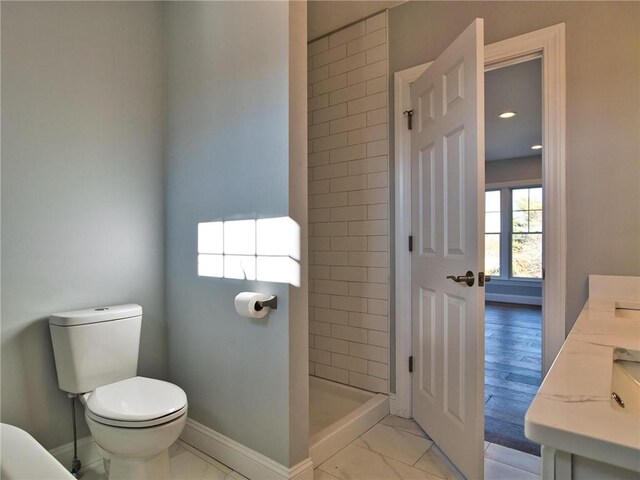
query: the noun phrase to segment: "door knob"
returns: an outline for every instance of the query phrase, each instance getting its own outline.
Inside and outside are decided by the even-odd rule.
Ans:
[[[455,276],[451,275],[446,277],[446,278],[458,283],[466,283],[466,285],[470,287],[474,285],[475,279],[474,275],[472,271],[467,271],[465,276]]]

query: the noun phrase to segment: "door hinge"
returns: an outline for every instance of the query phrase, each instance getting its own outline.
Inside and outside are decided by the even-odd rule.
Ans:
[[[545,268],[542,268],[542,280],[546,279],[545,278]]]
[[[413,250],[413,236],[409,236],[408,239],[408,248],[409,252],[412,252]]]
[[[412,130],[412,122],[413,110],[407,110],[403,112],[407,117],[407,125],[409,130]]]
[[[408,360],[408,367],[409,373],[412,373],[413,371],[413,356],[410,356]]]

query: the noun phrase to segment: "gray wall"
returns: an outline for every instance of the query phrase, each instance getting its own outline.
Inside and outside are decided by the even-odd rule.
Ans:
[[[165,324],[163,309],[163,217],[162,196],[163,176],[164,66],[161,4],[154,3],[1,2],[2,25],[2,188],[2,326],[2,421],[24,428],[48,448],[71,441],[71,421],[67,396],[58,390],[47,320],[51,312],[135,301],[144,307],[144,315],[139,373],[163,379],[167,374]],[[80,434],[88,434],[84,424]]]
[[[197,277],[197,222],[206,221],[285,216],[290,212],[289,182],[300,182],[297,200],[306,198],[306,181],[289,177],[289,93],[289,5],[285,2],[174,2],[166,7],[168,116],[166,169],[167,255],[167,313],[169,328],[170,378],[187,391],[191,418],[285,465],[301,460],[307,448],[290,451],[290,407],[294,417],[303,416],[306,405],[290,405],[289,380],[290,353],[289,335],[294,321],[306,324],[305,298],[292,306],[303,318],[289,318],[289,285]],[[264,320],[254,321],[237,315],[232,302],[237,293],[248,290],[279,295],[279,307]],[[304,82],[304,58],[295,69]],[[301,383],[306,371],[291,375]],[[298,384],[295,398],[304,400]],[[301,127],[306,130],[305,110]],[[306,362],[305,351],[298,361]],[[291,438],[305,443],[307,438]],[[304,86],[297,91],[304,96]]]
[[[567,262],[568,274],[566,320],[567,330],[572,326],[587,297],[588,274],[638,275],[640,269],[640,120],[640,3],[634,2],[450,2],[410,1],[389,10],[389,64],[391,73],[432,60],[476,17],[485,18],[485,42],[491,43],[558,23],[566,22],[567,94]]]
[[[541,180],[542,176],[542,165],[541,156],[533,156],[510,159],[497,160],[485,162],[485,184],[517,181],[536,180]]]

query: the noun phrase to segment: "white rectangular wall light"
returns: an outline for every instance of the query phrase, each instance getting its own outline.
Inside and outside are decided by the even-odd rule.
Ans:
[[[224,278],[254,280],[256,279],[256,255],[249,256],[237,255],[224,255]]]
[[[255,220],[251,219],[220,222],[204,222],[198,224],[198,276],[264,281],[290,284],[296,286],[300,286],[300,226],[288,216]]]
[[[296,222],[289,217],[276,217],[278,218],[258,219],[256,223],[257,237],[257,256],[287,256],[299,261],[300,259],[300,228]]]
[[[223,236],[223,222],[208,222],[198,224],[198,253],[203,254],[223,254],[224,237]]]
[[[198,257],[198,276],[217,277],[223,277],[223,255],[199,254]]]
[[[224,255],[256,255],[256,221],[252,219],[250,220],[228,221],[224,223]]]

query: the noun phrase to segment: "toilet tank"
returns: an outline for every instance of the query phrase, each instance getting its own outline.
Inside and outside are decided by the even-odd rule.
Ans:
[[[49,322],[59,387],[63,391],[76,394],[92,391],[97,387],[136,376],[137,370],[142,314],[142,307],[135,304],[121,305],[66,312],[50,315]]]

